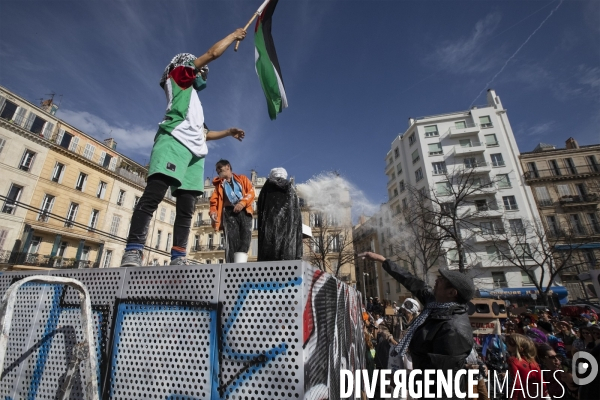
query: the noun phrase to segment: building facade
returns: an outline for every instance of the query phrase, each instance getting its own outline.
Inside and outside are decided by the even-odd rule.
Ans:
[[[56,105],[48,100],[40,108],[0,86],[0,200],[2,204],[0,211],[0,264],[14,268],[68,268],[119,267],[133,210],[144,189],[147,169],[117,152],[114,140],[100,141],[55,117]],[[168,236],[172,230],[175,208],[174,198],[169,195],[160,205],[152,221],[145,253],[145,264],[155,265],[168,263],[170,256]]]
[[[465,242],[463,249],[464,263],[479,290],[488,290],[499,288],[531,288],[531,283],[519,269],[497,256],[497,246],[492,245],[485,233],[503,232],[506,220],[516,224],[537,219],[539,215],[530,188],[525,185],[516,142],[506,111],[495,91],[490,89],[487,94],[487,104],[464,111],[409,119],[409,128],[394,139],[386,156],[385,172],[388,177],[389,208],[397,219],[402,217],[402,210],[406,209],[415,193],[421,193],[426,197],[440,199],[447,195],[449,203],[454,201],[450,194],[461,189],[452,186],[456,181],[449,182],[449,175],[458,176],[467,174],[469,185],[476,188],[460,199],[456,213],[465,221],[458,236],[463,237]],[[458,258],[452,242],[443,242],[445,255],[438,265],[456,268]],[[434,281],[437,268],[429,270],[429,282]]]
[[[575,246],[577,250],[571,266],[562,271],[561,276],[563,283],[568,289],[572,299],[579,298],[585,299],[590,295],[583,290],[582,283],[578,280],[577,275],[598,268],[598,260],[600,256],[600,216],[598,212],[600,201],[600,144],[585,146],[580,146],[574,138],[568,138],[565,148],[557,148],[553,145],[540,143],[534,151],[522,153],[520,158],[526,183],[532,188],[541,219],[548,236],[556,239],[556,247]]]

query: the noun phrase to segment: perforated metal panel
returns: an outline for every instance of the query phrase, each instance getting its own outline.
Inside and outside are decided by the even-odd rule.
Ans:
[[[337,398],[339,368],[359,369],[363,362],[364,348],[360,315],[360,297],[353,289],[301,261],[284,262],[88,270],[46,271],[42,272],[78,279],[86,285],[90,293],[97,334],[100,388],[104,399],[298,399]],[[55,285],[28,284],[21,289],[10,337],[5,376],[0,382],[0,396],[10,399],[54,399],[73,356],[73,346],[82,340],[78,293],[73,289]],[[71,393],[71,399],[83,399],[82,382],[89,378],[82,362],[80,375]],[[0,276],[0,290],[5,291],[12,281],[31,274],[6,273]]]

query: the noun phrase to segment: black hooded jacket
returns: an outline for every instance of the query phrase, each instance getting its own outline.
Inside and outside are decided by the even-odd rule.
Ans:
[[[258,254],[257,261],[298,260],[302,258],[302,219],[297,195],[292,183],[284,178],[269,178],[261,190],[257,203],[258,223]]]
[[[417,328],[409,345],[409,349],[412,359],[414,369],[436,369],[457,371],[464,368],[466,359],[473,347],[473,331],[470,323],[466,304],[446,309],[434,309],[421,326]],[[425,282],[415,277],[407,271],[402,269],[390,260],[386,260],[383,264],[383,269],[404,286],[426,307],[428,303],[435,302],[432,290]],[[466,379],[462,380],[466,389]]]

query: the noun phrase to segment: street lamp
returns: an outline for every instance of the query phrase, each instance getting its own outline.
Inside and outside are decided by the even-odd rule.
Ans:
[[[368,276],[369,276],[369,274],[365,272],[363,272],[363,288],[364,300],[365,306],[367,303],[367,299],[365,285],[365,277]]]

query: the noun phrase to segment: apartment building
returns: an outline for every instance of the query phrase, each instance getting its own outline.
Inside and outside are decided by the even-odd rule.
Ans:
[[[396,218],[401,218],[402,209],[407,208],[415,191],[438,199],[450,193],[449,173],[468,174],[472,187],[477,187],[458,206],[457,214],[469,221],[467,229],[462,225],[460,235],[467,242],[463,254],[466,266],[482,296],[494,290],[525,293],[532,285],[526,274],[498,256],[498,248],[490,243],[490,236],[484,233],[501,232],[511,226],[535,219],[539,216],[531,190],[522,179],[523,173],[519,158],[519,152],[507,114],[498,95],[491,88],[487,93],[487,104],[473,107],[469,110],[409,119],[409,128],[394,139],[386,156],[385,172],[388,177],[389,206]],[[458,261],[457,251],[453,249],[453,244],[444,242],[446,256],[439,266],[446,265],[454,269]],[[437,269],[433,269],[429,273],[434,280]]]
[[[382,267],[381,263],[356,258],[355,263],[355,270],[357,282],[356,288],[368,297],[378,297],[383,300],[396,301],[400,304],[411,294],[403,286],[389,275]],[[391,213],[387,206],[383,206],[378,213],[370,217],[360,216],[358,224],[353,227],[353,233],[355,252],[360,253],[367,251],[374,252],[378,254],[391,255],[394,250],[385,249],[384,245],[386,241],[386,227],[392,219]],[[408,269],[408,266],[404,263],[400,263],[400,266]]]
[[[55,117],[57,106],[50,99],[39,107],[0,86],[0,202],[0,264],[14,268],[67,268],[118,267],[122,256],[133,209],[144,189],[147,169],[117,152],[114,140],[100,141]],[[174,199],[169,195],[161,204],[151,224],[148,245],[145,252],[146,262],[154,265],[167,263],[170,259],[168,237],[172,229],[175,207]]]
[[[600,259],[600,216],[598,212],[600,201],[600,144],[580,146],[574,138],[569,138],[564,149],[550,144],[540,143],[533,151],[522,153],[520,158],[526,183],[531,186],[540,215],[548,236],[555,240],[557,249],[575,246],[577,250],[571,266],[562,272],[561,277],[572,298],[587,298],[581,282],[577,278],[577,274],[599,268],[597,259]]]

